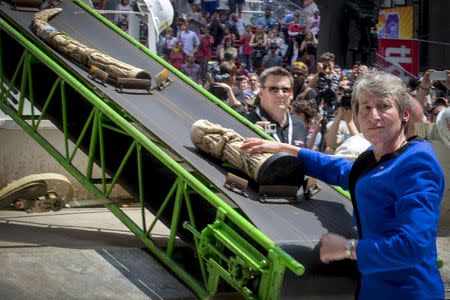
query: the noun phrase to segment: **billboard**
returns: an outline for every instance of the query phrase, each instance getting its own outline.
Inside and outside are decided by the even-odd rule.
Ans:
[[[413,39],[413,6],[404,6],[402,7],[397,7],[385,9],[381,9],[379,15],[377,27],[378,38],[401,39]]]
[[[416,78],[419,72],[419,42],[411,40],[391,39],[378,39],[378,48],[376,64],[377,67],[387,72],[400,77],[406,81],[410,78]]]

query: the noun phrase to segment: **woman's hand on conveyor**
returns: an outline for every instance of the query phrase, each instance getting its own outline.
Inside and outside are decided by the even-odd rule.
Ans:
[[[247,138],[244,142],[240,149],[241,151],[248,152],[251,154],[262,153],[271,153],[286,152],[296,156],[300,148],[298,147],[284,143],[282,143],[266,140],[255,138]]]

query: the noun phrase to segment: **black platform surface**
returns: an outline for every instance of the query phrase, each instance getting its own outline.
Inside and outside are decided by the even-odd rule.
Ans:
[[[90,83],[110,97],[115,103],[126,111],[145,128],[157,136],[180,156],[200,172],[233,201],[251,221],[259,229],[289,253],[306,266],[307,274],[314,278],[316,274],[327,273],[327,267],[333,269],[333,265],[325,266],[319,263],[318,254],[318,243],[321,235],[328,232],[334,232],[350,237],[355,236],[350,201],[325,184],[320,183],[322,190],[311,200],[299,200],[297,204],[271,204],[258,202],[255,192],[250,191],[248,198],[229,191],[223,187],[227,170],[196,150],[190,139],[191,124],[200,119],[205,119],[236,131],[244,137],[256,137],[256,133],[225,112],[175,75],[171,74],[174,82],[162,91],[154,91],[154,95],[138,94],[119,94],[111,85],[103,86],[94,82]],[[148,71],[153,75],[161,71],[163,67],[74,3],[69,1],[64,1],[56,7],[64,8],[62,12],[49,21],[51,25],[83,43],[99,50],[115,58]],[[0,5],[0,12],[28,31],[30,38],[43,45],[42,41],[31,31],[31,19],[34,13],[14,11],[3,1]],[[344,282],[340,282],[341,275],[331,272],[331,285],[336,285],[336,291],[352,289],[353,283],[348,283],[347,275],[342,275]],[[86,71],[49,48],[49,51],[53,51],[68,68],[86,78]],[[291,295],[291,288],[297,289],[290,283],[290,287],[283,290],[286,296]],[[337,268],[348,270],[351,266],[346,266]],[[308,276],[302,276],[303,280],[308,280]]]

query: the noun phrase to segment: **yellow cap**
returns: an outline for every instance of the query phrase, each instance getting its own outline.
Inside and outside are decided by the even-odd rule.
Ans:
[[[292,63],[293,68],[294,67],[297,67],[302,68],[307,66],[302,62],[300,61],[296,61]]]

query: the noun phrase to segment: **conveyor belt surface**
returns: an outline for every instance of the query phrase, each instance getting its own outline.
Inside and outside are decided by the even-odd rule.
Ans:
[[[98,89],[102,91],[148,130],[157,136],[175,152],[200,172],[233,201],[251,221],[259,229],[306,267],[306,276],[294,280],[304,280],[310,283],[301,287],[290,284],[282,291],[286,296],[299,294],[298,288],[304,291],[325,285],[330,286],[328,292],[345,293],[353,288],[353,281],[347,278],[348,263],[336,263],[326,266],[319,263],[318,250],[320,236],[327,232],[334,232],[350,237],[355,236],[351,203],[341,195],[325,184],[321,184],[322,190],[311,200],[300,200],[297,205],[260,203],[253,192],[249,193],[249,199],[223,188],[226,170],[211,159],[198,152],[194,147],[190,139],[190,128],[197,119],[207,119],[222,126],[233,129],[244,137],[258,136],[250,129],[221,109],[179,78],[173,75],[174,82],[162,91],[154,91],[153,95],[141,94],[118,93],[113,86],[91,82]],[[115,58],[148,71],[153,75],[162,70],[161,66],[98,20],[70,1],[64,1],[57,6],[63,8],[62,12],[49,21],[51,25],[83,43]],[[44,44],[31,30],[30,26],[33,13],[11,10],[8,4],[4,3],[0,7],[0,11],[30,33],[37,43]],[[87,71],[59,55],[60,60],[71,69],[85,77]],[[325,274],[321,280],[313,280],[317,274]]]

